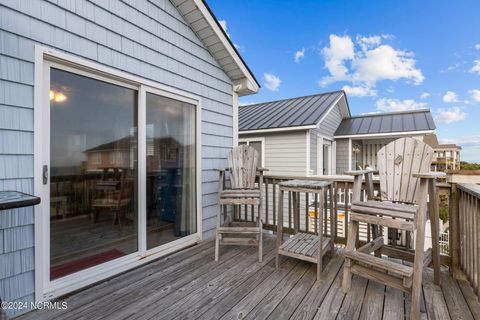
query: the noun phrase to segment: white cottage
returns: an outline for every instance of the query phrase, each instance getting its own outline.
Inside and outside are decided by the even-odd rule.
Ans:
[[[435,132],[435,125],[430,110],[425,109],[400,112],[380,113],[352,116],[350,110],[347,97],[344,91],[336,91],[313,95],[250,105],[241,106],[239,113],[239,143],[249,144],[262,154],[262,165],[270,170],[269,175],[307,176],[343,174],[347,170],[368,166],[375,169],[377,164],[376,155],[380,148],[397,138],[407,136],[414,137],[422,140],[427,135]]]
[[[37,207],[0,212],[0,297],[5,301],[31,302],[49,300],[150,261],[213,235],[218,175],[212,169],[225,165],[226,154],[237,140],[238,97],[258,92],[259,84],[203,0],[177,0],[95,1],[0,0],[0,190],[17,190],[42,197]],[[10,316],[26,310],[8,310]]]

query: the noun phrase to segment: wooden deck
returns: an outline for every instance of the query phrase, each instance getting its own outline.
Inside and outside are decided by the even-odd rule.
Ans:
[[[214,241],[205,242],[123,274],[65,298],[68,304],[68,310],[33,311],[19,319],[236,319],[400,319],[407,318],[411,298],[400,291],[355,276],[352,280],[352,290],[346,295],[341,292],[342,259],[341,248],[332,259],[327,259],[321,280],[316,282],[316,265],[284,257],[279,270],[275,271],[274,258],[274,236],[265,235],[263,264],[256,262],[257,255],[254,247],[224,246],[219,262],[214,263]],[[431,269],[424,272],[422,317],[426,319],[480,319],[480,304],[467,282],[454,280],[445,269],[442,274],[442,289],[433,285]]]

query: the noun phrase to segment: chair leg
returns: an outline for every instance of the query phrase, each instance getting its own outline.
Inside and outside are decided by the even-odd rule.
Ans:
[[[427,186],[425,185],[426,181],[420,180],[420,195],[419,199],[425,199],[420,205],[416,218],[416,226],[415,247],[414,264],[413,269],[412,296],[410,315],[410,320],[416,320],[420,319],[420,308],[422,289],[422,278],[423,268],[424,248],[426,213],[427,214],[426,208],[426,192]]]
[[[217,228],[216,233],[215,252],[215,261],[218,261],[219,259],[220,243],[220,239],[221,235],[218,231],[219,227],[220,229],[221,217],[221,206],[218,202],[217,206],[216,223]]]
[[[260,231],[259,235],[258,250],[258,262],[260,262],[260,264],[263,260],[263,231],[262,233],[263,228],[263,224],[261,218],[258,219],[258,224]]]
[[[346,251],[353,251],[355,248],[356,241],[359,225],[358,221],[354,221],[350,220],[349,223],[349,229],[347,238],[347,242]],[[344,293],[346,293],[350,290],[351,286],[351,280],[352,276],[351,269],[351,259],[345,258],[343,274],[342,287]]]

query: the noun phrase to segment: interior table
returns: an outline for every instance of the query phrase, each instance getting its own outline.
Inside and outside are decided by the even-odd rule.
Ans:
[[[327,227],[324,223],[324,215],[328,210],[330,213],[330,234],[334,235],[334,223],[333,188],[333,183],[329,181],[295,180],[290,180],[279,183],[279,194],[277,208],[277,246],[276,265],[278,269],[280,255],[288,256],[317,264],[317,281],[320,277],[323,263],[323,257],[329,250],[333,255],[334,249],[334,239],[327,236]],[[300,193],[316,194],[319,200],[314,203],[315,209],[314,217],[315,225],[314,232],[309,232],[299,231],[300,217],[299,203]],[[284,216],[283,212],[284,196],[284,192],[292,192],[293,207],[293,235],[283,242],[283,220]],[[330,202],[326,201],[328,192],[330,192],[331,197]],[[309,222],[305,221],[306,226]],[[307,226],[304,230],[308,230]]]

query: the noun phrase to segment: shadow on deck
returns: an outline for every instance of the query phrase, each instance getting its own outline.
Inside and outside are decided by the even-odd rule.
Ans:
[[[341,292],[342,262],[341,248],[327,263],[320,281],[316,282],[316,270],[315,265],[284,257],[280,269],[276,272],[274,260],[274,236],[265,235],[264,263],[256,263],[255,247],[222,247],[220,262],[214,263],[214,243],[209,241],[179,252],[113,278],[65,298],[68,304],[68,310],[32,311],[19,319],[224,319],[399,319],[408,318],[410,297],[400,291],[354,276],[351,291],[346,295]],[[442,289],[433,285],[433,273],[427,269],[424,274],[422,318],[429,319],[473,319],[480,314],[480,304],[467,282],[454,280],[445,269],[442,274]]]

